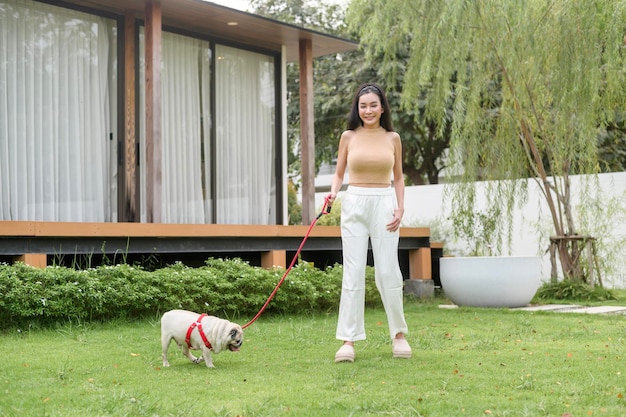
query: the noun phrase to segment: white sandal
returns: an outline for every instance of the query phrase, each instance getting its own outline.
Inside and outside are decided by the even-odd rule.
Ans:
[[[336,353],[335,358],[335,363],[342,362],[354,362],[355,358],[355,350],[353,345],[343,344],[340,348]]]
[[[403,339],[393,339],[393,346],[392,350],[394,358],[404,358],[406,359],[411,358],[412,354],[411,348],[406,339],[402,338]]]

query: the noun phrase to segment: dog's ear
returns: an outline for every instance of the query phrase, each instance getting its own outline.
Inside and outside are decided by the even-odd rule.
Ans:
[[[229,334],[230,334],[231,340],[235,340],[237,336],[238,331],[237,328],[232,328]]]

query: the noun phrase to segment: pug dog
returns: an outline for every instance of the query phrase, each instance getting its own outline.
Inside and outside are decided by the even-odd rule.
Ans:
[[[161,321],[161,335],[163,366],[168,368],[167,352],[172,338],[181,349],[184,355],[194,363],[205,361],[207,367],[214,368],[211,352],[218,354],[221,350],[239,351],[243,341],[243,331],[241,326],[226,320],[217,317],[184,310],[172,310],[163,314]],[[189,349],[201,350],[201,357],[195,357]]]

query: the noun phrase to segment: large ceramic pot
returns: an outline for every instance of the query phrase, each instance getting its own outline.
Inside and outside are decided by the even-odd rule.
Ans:
[[[458,306],[490,307],[521,307],[527,305],[534,296],[541,283],[541,257],[492,256],[485,257],[445,257],[440,259],[440,277],[442,287],[447,297]]]

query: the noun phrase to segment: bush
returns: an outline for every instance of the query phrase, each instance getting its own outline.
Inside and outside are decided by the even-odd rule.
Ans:
[[[264,304],[284,274],[284,269],[268,270],[252,266],[240,259],[223,260],[210,258],[201,268],[192,268],[179,263],[152,271],[129,265],[103,266],[81,270],[57,266],[38,269],[19,263],[14,265],[0,264],[0,324],[0,328],[49,325],[70,320],[83,321],[106,320],[125,318],[153,317],[171,309],[179,308],[226,317],[252,317]],[[267,308],[266,313],[286,314],[319,311],[332,311],[338,308],[343,267],[339,264],[320,271],[307,262],[300,262],[291,271]],[[381,306],[380,297],[375,286],[373,268],[366,269],[366,305]]]
[[[549,282],[542,285],[537,292],[535,298],[543,300],[559,300],[582,301],[604,301],[617,299],[615,295],[611,290],[599,286],[592,287],[579,280],[567,279],[556,282]]]

